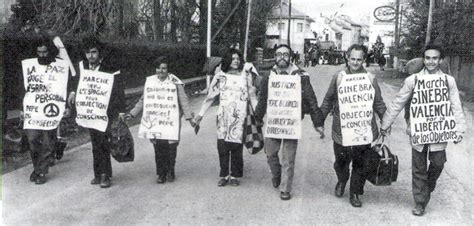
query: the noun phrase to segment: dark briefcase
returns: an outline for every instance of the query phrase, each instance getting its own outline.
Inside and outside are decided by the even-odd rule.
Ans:
[[[391,183],[396,181],[398,176],[398,167],[399,163],[398,161],[398,157],[390,152],[389,148],[383,142],[380,144],[378,144],[371,148],[371,150],[367,151],[365,155],[365,167],[367,175],[367,180],[373,184],[377,186],[384,186],[391,185]]]

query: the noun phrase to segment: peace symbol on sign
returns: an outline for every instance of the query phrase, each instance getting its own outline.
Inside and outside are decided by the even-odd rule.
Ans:
[[[59,111],[60,111],[58,106],[57,105],[53,103],[51,103],[47,104],[44,108],[43,111],[46,117],[55,117],[59,115]]]

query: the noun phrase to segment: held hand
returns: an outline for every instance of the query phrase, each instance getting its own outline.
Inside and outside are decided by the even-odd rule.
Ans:
[[[324,131],[324,127],[320,126],[321,127],[316,127],[315,129],[320,135],[320,139],[324,139],[325,137]]]
[[[71,92],[69,95],[67,102],[68,102],[69,106],[74,106],[75,104],[75,99],[76,97],[75,92]]]
[[[386,136],[390,135],[391,131],[391,127],[386,128],[388,129],[380,129],[380,132],[381,136]]]
[[[119,113],[119,120],[123,121],[124,122],[128,122],[133,116],[129,113]]]
[[[194,121],[197,126],[198,125],[199,125],[202,119],[202,116],[198,115],[194,118]]]
[[[194,119],[192,117],[190,120],[189,118],[189,122],[191,126],[192,128],[193,126],[193,128],[197,125]]]
[[[63,115],[64,118],[67,118],[71,116],[71,110],[68,108],[66,108]]]
[[[457,138],[455,142],[454,140],[454,144],[458,144],[462,142],[463,138],[463,135],[457,135]]]
[[[19,112],[19,117],[20,121],[24,121],[24,112],[22,111]]]

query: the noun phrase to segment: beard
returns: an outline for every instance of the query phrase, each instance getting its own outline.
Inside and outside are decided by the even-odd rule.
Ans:
[[[50,57],[38,57],[38,63],[41,65],[47,65],[51,63],[52,62],[52,58]]]
[[[285,59],[281,59],[276,61],[277,65],[277,66],[282,67],[288,67],[289,65],[289,61],[286,61]]]

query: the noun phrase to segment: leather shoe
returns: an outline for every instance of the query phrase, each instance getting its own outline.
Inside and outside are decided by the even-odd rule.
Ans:
[[[226,185],[228,181],[226,178],[221,178],[218,182],[218,186],[221,187]]]
[[[101,175],[100,186],[102,188],[107,188],[111,186],[111,181],[109,177],[105,174],[103,174]]]
[[[416,216],[422,216],[424,214],[425,208],[424,209],[423,204],[417,203],[415,207],[412,211],[412,214]]]
[[[291,199],[291,195],[290,192],[281,192],[280,195],[281,200],[289,200]]]
[[[55,156],[57,160],[61,160],[64,154],[64,151],[67,145],[67,143],[65,142],[58,141],[60,142],[57,144],[56,151],[56,156]]]
[[[38,174],[35,180],[35,184],[43,184],[47,182],[47,180],[45,174]]]
[[[162,184],[166,182],[166,177],[164,176],[158,176],[157,183]]]
[[[55,161],[54,157],[50,159],[49,162],[49,166],[52,167],[55,165]]]
[[[166,180],[169,182],[174,182],[175,178],[175,176],[174,172],[169,172],[167,175]]]
[[[360,202],[359,198],[357,194],[351,194],[350,197],[350,202],[353,207],[361,207],[362,205],[361,200]]]
[[[335,193],[336,197],[342,197],[344,193],[346,183],[340,182],[338,181],[335,188]]]
[[[431,193],[429,193],[426,200],[423,204],[423,208],[427,208],[425,207],[427,206],[429,202],[431,197]]]
[[[101,184],[100,183],[100,178],[96,177],[94,177],[91,181],[90,183],[93,185]]]
[[[233,186],[239,186],[239,184],[240,184],[238,179],[236,178],[232,178],[229,180],[229,184]]]
[[[38,175],[34,172],[36,171],[33,171],[30,175],[30,179],[29,177],[30,181],[31,182],[35,182],[36,179]]]
[[[281,177],[273,177],[272,180],[272,184],[274,188],[278,188],[281,182]]]

